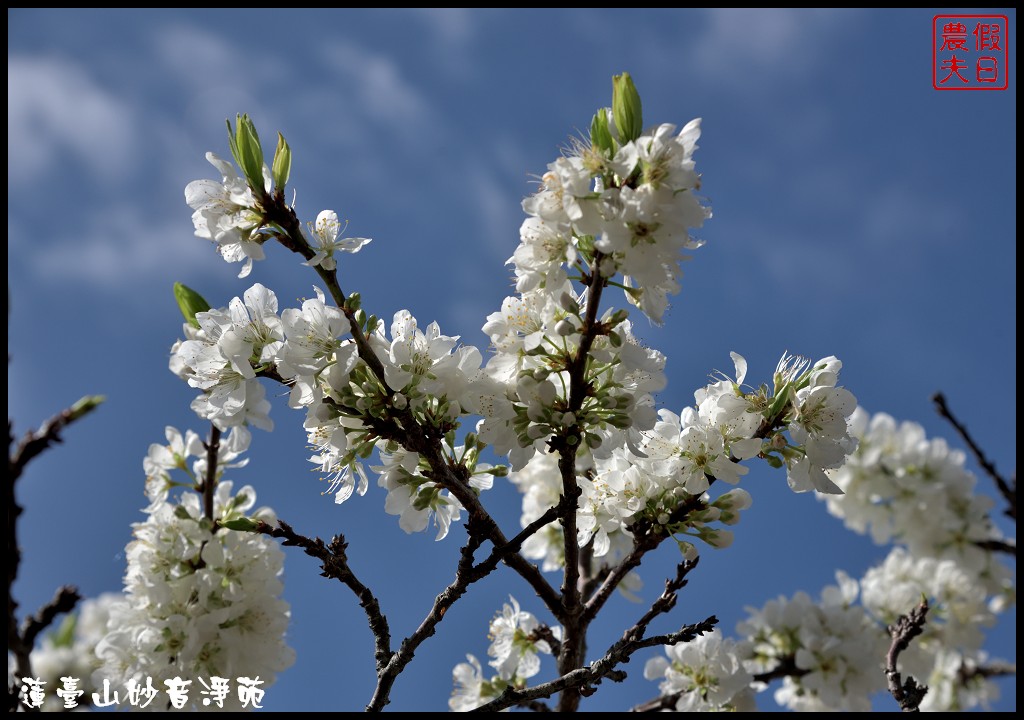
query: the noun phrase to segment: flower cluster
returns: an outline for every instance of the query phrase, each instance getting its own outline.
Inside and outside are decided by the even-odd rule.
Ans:
[[[492,642],[487,653],[492,659],[488,664],[496,669],[497,674],[489,680],[484,679],[479,661],[472,655],[466,655],[469,662],[457,665],[453,671],[455,690],[448,706],[454,711],[468,711],[499,695],[507,686],[524,687],[527,680],[540,672],[540,654],[552,654],[553,650],[548,639],[557,642],[560,629],[543,626],[531,613],[521,610],[518,600],[510,596],[510,604],[504,604],[502,610],[491,622],[489,632]]]
[[[935,621],[908,658],[909,668],[943,688],[931,707],[967,706],[988,696],[984,683],[954,682],[951,668],[982,662],[979,630],[1013,594],[1013,577],[981,547],[996,537],[959,454],[882,415],[868,421],[851,393],[839,385],[840,360],[782,355],[770,383],[749,387],[745,358],[733,352],[734,374],[717,373],[679,413],[656,407],[654,395],[666,386],[665,356],[641,344],[625,310],[601,309],[602,294],[614,285],[655,324],[663,320],[670,296],[679,292],[684,252],[702,245],[689,234],[708,218],[694,161],[701,121],[643,129],[639,101],[628,75],[617,77],[614,108],[597,111],[588,136],[547,167],[537,192],[524,200],[520,242],[510,259],[517,289],[483,324],[492,356],[399,309],[388,324],[362,310],[360,295],[343,293],[336,278],[338,252],[356,253],[370,240],[347,237],[336,213],[326,210],[304,228],[282,199],[291,153],[281,137],[272,170],[266,169],[252,123],[241,116],[231,149],[245,177],[211,154],[223,181],[196,181],[185,188],[197,235],[213,240],[227,261],[246,260],[242,277],[263,254],[262,242],[275,236],[317,270],[328,291],[280,312],[275,294],[258,283],[223,309],[196,307],[172,356],[171,369],[201,393],[191,404],[197,414],[232,434],[222,442],[217,467],[231,467],[249,443],[248,426],[272,429],[262,377],[290,386],[289,406],[303,410],[311,456],[338,504],[368,491],[371,470],[386,493],[384,507],[407,533],[434,527],[442,540],[468,507],[476,518],[478,496],[506,473],[523,495],[521,522],[524,528],[558,506],[563,516],[523,540],[522,555],[555,572],[580,548],[596,578],[648,541],[673,538],[688,559],[697,555],[696,540],[720,549],[733,542],[730,530],[753,500],[741,483],[754,457],[785,471],[792,491],[827,493],[830,510],[856,529],[906,544],[858,582],[841,573],[817,603],[804,593],[770,602],[739,625],[737,642],[713,632],[647,663],[646,674],[678,710],[745,710],[753,707],[753,691],[785,674],[775,700],[795,710],[870,710],[870,694],[884,685],[885,626],[923,594],[936,599]],[[124,601],[98,651],[107,659],[106,676],[122,679],[264,663],[246,672],[271,677],[291,660],[282,638],[288,608],[278,599],[279,551],[256,537],[226,532],[222,525],[251,510],[254,493],[219,483],[213,521],[190,492],[171,505],[168,494],[177,484],[198,489],[207,469],[198,436],[168,429],[166,446],[154,445],[146,462],[149,521],[137,525]],[[561,636],[511,600],[490,624],[490,680],[472,654],[455,668],[452,710],[470,710],[537,675],[542,654],[557,654]],[[486,448],[508,461],[508,467],[481,462]],[[579,490],[574,524],[563,501]],[[632,571],[619,582],[622,591],[641,584]],[[174,483],[174,470],[189,474],[190,482]]]
[[[976,477],[964,467],[965,457],[962,451],[951,449],[942,438],[929,439],[920,425],[910,422],[897,423],[891,416],[881,413],[871,416],[861,410],[852,416],[853,433],[859,440],[859,447],[846,464],[830,473],[831,479],[845,492],[843,496],[826,499],[829,512],[843,520],[847,527],[860,533],[868,532],[876,543],[896,542],[905,546],[915,558],[951,559],[990,594],[1008,593],[1013,578],[992,552],[984,547],[985,541],[1000,539],[1001,535],[988,516],[993,504],[991,499],[976,492]]]
[[[71,678],[81,681],[69,692],[76,693],[81,690],[81,695],[65,695],[82,707],[87,706],[92,693],[99,689],[92,681],[92,675],[101,663],[95,652],[98,644],[107,633],[107,626],[111,608],[124,600],[119,593],[105,593],[97,597],[81,601],[76,613],[67,616],[57,631],[44,636],[40,644],[31,651],[30,659],[35,679],[41,680],[41,686],[46,690],[45,699],[41,708],[42,712],[60,712],[66,710],[64,699],[56,693],[57,689],[68,687],[61,678]]]
[[[888,644],[886,633],[873,623],[862,607],[854,604],[858,593],[858,583],[840,572],[836,574],[839,585],[826,587],[818,604],[802,591],[791,598],[782,597],[767,603],[762,609],[748,608],[749,617],[738,624],[737,631],[743,638],[740,653],[748,669],[755,674],[767,673],[788,665],[791,669],[774,695],[776,702],[795,711],[871,711],[870,695],[885,687],[882,666]]]
[[[588,258],[598,255],[601,275],[609,278],[620,272],[624,277],[627,299],[659,324],[668,305],[667,295],[679,293],[680,262],[688,258],[682,252],[702,245],[689,237],[688,229],[701,227],[710,214],[696,194],[700,184],[692,157],[700,134],[700,119],[693,120],[677,133],[674,124],[662,124],[635,138],[623,137],[609,113],[603,119],[609,135],[592,137],[590,143],[577,142],[572,153],[549,164],[538,192],[523,202],[523,208],[529,216],[520,229],[521,244],[509,261],[515,268],[518,291],[525,293],[541,288],[557,287],[566,274],[561,265],[573,266],[578,255]]]
[[[207,515],[198,492],[183,492],[177,502],[166,500],[166,490],[151,493],[147,520],[133,525],[135,539],[128,545],[124,600],[110,606],[106,635],[95,647],[102,664],[92,678],[97,687],[107,680],[115,687],[137,684],[149,676],[157,688],[173,677],[259,677],[268,685],[295,660],[293,651],[284,643],[290,613],[287,603],[280,599],[283,554],[276,544],[262,536],[228,529],[225,524],[245,517],[274,522],[273,512],[266,508],[254,510],[255,492],[248,485],[234,492],[231,481],[220,481],[216,487],[212,519]],[[152,448],[145,464],[148,474],[161,464],[189,472],[187,457],[194,448],[193,436],[168,429],[169,444],[161,453]],[[235,709],[243,709],[233,695],[224,701]],[[239,444],[225,453],[225,457],[237,457]]]
[[[727,639],[717,629],[691,641],[664,647],[667,658],[658,656],[647,661],[644,670],[644,677],[649,680],[662,680],[659,686],[662,696],[674,699],[674,710],[685,712],[750,711],[756,710],[753,691],[751,687],[752,675],[744,668],[736,643]]]
[[[205,157],[222,175],[222,181],[203,179],[190,182],[185,189],[185,200],[194,211],[192,218],[196,236],[216,242],[218,252],[230,263],[245,261],[238,277],[243,278],[250,274],[254,260],[263,260],[265,256],[262,246],[265,237],[260,234],[263,221],[256,199],[245,178],[240,177],[232,164],[209,151]],[[270,171],[264,167],[265,189],[269,190],[271,186]]]
[[[256,369],[272,362],[283,343],[283,325],[277,314],[277,298],[273,292],[258,283],[245,292],[244,299],[234,298],[227,309],[196,313],[197,329],[187,323],[184,327],[187,339],[176,344],[172,349],[171,369],[193,387],[204,391],[192,402],[192,408],[200,417],[209,420],[222,429],[248,424],[267,430],[274,427],[268,415],[270,407],[263,388],[256,379]]]

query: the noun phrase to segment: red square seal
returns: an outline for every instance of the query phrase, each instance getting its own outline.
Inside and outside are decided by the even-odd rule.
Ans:
[[[1009,29],[1008,17],[1004,15],[936,15],[933,19],[933,87],[937,90],[1004,90],[1008,89]]]

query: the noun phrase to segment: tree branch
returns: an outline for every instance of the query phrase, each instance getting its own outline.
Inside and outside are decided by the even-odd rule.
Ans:
[[[435,475],[434,479],[457,498],[471,516],[476,516],[487,537],[496,548],[507,545],[508,541],[494,520],[481,504],[475,492],[443,462],[440,444],[441,438],[417,421],[409,407],[402,410],[392,408],[397,420],[397,432],[385,437],[398,441],[406,450],[419,453],[427,460]],[[327,286],[333,300],[349,321],[351,334],[356,344],[360,359],[371,369],[387,395],[393,395],[394,391],[387,383],[382,363],[375,353],[355,316],[355,311],[347,305],[345,294],[338,283],[337,270],[328,271],[318,265],[315,270]],[[265,210],[265,220],[281,229],[273,235],[284,247],[301,255],[308,261],[315,255],[302,232],[300,223],[292,208],[288,207],[282,192],[275,192]],[[556,617],[561,617],[559,595],[543,576],[537,567],[516,553],[504,556],[503,561],[524,578]]]
[[[474,525],[474,519],[472,516],[467,526],[468,537],[466,545],[461,549],[455,580],[444,589],[436,598],[430,611],[411,636],[403,640],[398,651],[392,654],[385,666],[378,665],[378,681],[373,695],[365,710],[369,712],[380,712],[390,701],[390,692],[397,677],[413,658],[415,651],[423,641],[435,634],[436,626],[440,623],[448,609],[467,591],[469,585],[487,574],[490,570],[478,576],[474,572],[474,554],[484,541],[484,537]]]
[[[1015,520],[1017,511],[1016,488],[1016,481],[1014,476],[1012,486],[1007,481],[997,470],[993,462],[989,460],[967,430],[966,426],[957,419],[949,409],[944,396],[941,392],[935,394],[932,399],[940,416],[947,420],[954,428],[973,453],[979,465],[995,483],[1000,493],[1009,506],[1004,514]]]
[[[77,604],[82,598],[76,587],[70,585],[66,585],[59,588],[51,600],[33,615],[24,619],[21,629],[21,634],[24,644],[31,650],[39,633],[51,625],[58,615],[72,612]]]
[[[390,631],[386,617],[382,612],[378,601],[370,589],[360,582],[348,565],[346,549],[347,543],[342,535],[335,536],[328,547],[320,538],[308,538],[297,533],[284,520],[278,520],[278,528],[274,528],[263,521],[258,521],[253,531],[276,538],[284,539],[283,545],[301,547],[306,554],[321,561],[323,570],[322,576],[336,579],[352,590],[367,617],[369,627],[374,637],[375,647],[375,656],[378,672],[389,662],[393,654],[390,648]]]
[[[642,639],[634,635],[640,623],[626,631],[621,639],[611,646],[604,656],[586,667],[576,669],[552,681],[530,688],[518,690],[510,686],[497,698],[475,709],[474,712],[493,712],[536,699],[545,698],[559,691],[579,689],[579,694],[590,694],[588,686],[597,685],[605,676],[617,681],[624,679],[625,674],[615,669],[617,665],[627,662],[636,651],[650,646],[687,642],[712,630],[718,621],[714,615],[703,621],[681,628],[678,632]]]
[[[795,663],[795,656],[789,655],[782,658],[777,666],[769,671],[754,675],[752,681],[766,684],[774,680],[786,677],[799,677],[809,674],[809,670],[798,668]],[[677,704],[684,693],[680,691],[648,700],[631,708],[629,712],[655,712],[663,710],[675,710]]]
[[[581,494],[576,475],[576,458],[583,435],[578,424],[574,423],[565,433],[552,439],[552,448],[559,453],[558,465],[561,477],[563,502],[559,518],[563,531],[565,565],[561,590],[561,599],[565,614],[563,640],[558,660],[558,670],[563,675],[582,666],[586,653],[586,640],[588,621],[585,617],[581,591],[581,563],[577,524],[578,499]],[[596,251],[590,270],[586,311],[581,330],[580,344],[567,369],[569,374],[569,388],[567,412],[578,414],[592,389],[587,379],[587,370],[590,360],[590,352],[599,329],[598,314],[601,296],[606,283],[599,270],[602,254]],[[559,701],[558,712],[571,712],[577,710],[581,697],[573,688],[566,688]]]
[[[1017,553],[1015,542],[1006,540],[990,539],[992,540],[975,541],[973,544],[981,548],[991,551],[1005,553],[1016,557]]]
[[[7,552],[8,564],[7,577],[8,599],[8,647],[17,662],[13,674],[16,683],[20,678],[33,676],[30,655],[37,634],[51,622],[58,613],[72,610],[79,597],[72,587],[61,588],[53,600],[45,606],[32,618],[27,618],[19,632],[17,617],[18,604],[13,595],[13,586],[20,570],[21,553],[18,541],[17,524],[23,509],[17,502],[15,486],[28,463],[53,445],[62,442],[61,432],[69,425],[96,409],[105,399],[101,396],[86,396],[43,423],[37,431],[28,431],[14,449],[13,422],[9,419],[8,434],[8,450],[9,462],[5,493],[7,509]],[[12,711],[18,708],[18,696],[14,686],[8,684],[8,710]]]
[[[895,623],[887,628],[892,640],[886,659],[885,671],[889,690],[903,712],[918,712],[920,704],[928,690],[927,686],[921,686],[910,676],[904,682],[897,668],[898,656],[909,647],[911,640],[920,635],[923,631],[929,606],[927,600],[923,599],[921,603],[908,614],[900,616]]]
[[[699,556],[692,561],[684,560],[677,565],[676,574],[674,579],[665,580],[665,588],[661,596],[656,599],[649,610],[641,618],[633,628],[639,629],[641,635],[645,632],[648,625],[659,615],[667,613],[673,609],[677,601],[677,591],[687,584],[686,576],[699,564]]]
[[[978,677],[984,678],[1003,677],[1016,675],[1016,667],[1015,663],[1004,663],[997,661],[987,665],[977,665],[962,663],[958,673],[958,677],[961,683],[965,684],[971,680]]]
[[[12,483],[18,479],[29,462],[52,445],[62,442],[61,433],[66,427],[96,409],[104,400],[104,396],[85,396],[70,407],[55,415],[43,423],[37,431],[30,431],[24,435],[12,455],[10,449],[13,442],[13,425],[9,422],[9,482]]]
[[[372,711],[382,710],[390,701],[390,691],[398,675],[412,659],[415,651],[423,641],[434,634],[436,626],[443,618],[448,609],[466,592],[469,586],[493,572],[499,563],[518,552],[523,542],[543,527],[556,519],[557,507],[552,507],[531,523],[512,539],[501,546],[493,548],[489,556],[478,564],[473,564],[474,555],[485,540],[485,535],[474,523],[473,515],[467,525],[468,541],[462,549],[455,580],[438,595],[430,611],[415,632],[401,643],[401,647],[392,657],[385,668],[378,671],[378,684],[367,710]],[[553,648],[558,647],[553,635],[548,639]]]
[[[207,451],[207,471],[201,488],[205,517],[212,521],[214,517],[214,512],[216,483],[219,447],[221,432],[216,425],[211,424],[210,442],[204,444]]]
[[[544,702],[537,700],[533,700],[520,703],[517,705],[519,706],[535,712],[552,712],[551,708]]]

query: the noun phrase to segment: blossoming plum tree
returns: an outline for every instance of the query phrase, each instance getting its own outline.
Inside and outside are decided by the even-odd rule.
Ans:
[[[505,565],[521,583],[490,624],[486,666],[472,653],[455,670],[451,710],[526,708],[572,711],[604,681],[625,679],[621,665],[646,648],[665,646],[643,669],[657,697],[636,709],[753,710],[756,694],[777,680],[776,702],[797,710],[870,710],[872,694],[887,688],[904,707],[959,710],[985,702],[1000,667],[982,654],[983,628],[1014,601],[1015,576],[999,557],[1016,551],[991,522],[992,502],[977,493],[963,454],[925,436],[919,426],[864,412],[840,382],[841,360],[784,354],[773,372],[750,384],[746,359],[732,352],[733,375],[718,374],[679,412],[657,406],[654,394],[666,386],[665,356],[636,339],[628,310],[611,302],[615,290],[653,323],[661,324],[671,297],[681,291],[682,262],[703,244],[690,234],[710,218],[694,159],[702,123],[644,125],[639,95],[628,73],[614,78],[612,102],[543,174],[538,191],[524,201],[520,243],[510,258],[517,291],[484,320],[491,355],[399,310],[388,323],[363,309],[360,296],[338,284],[339,255],[358,252],[370,239],[347,238],[335,212],[326,209],[305,226],[287,201],[292,152],[282,135],[268,167],[256,128],[246,115],[228,123],[231,161],[207,154],[221,180],[194,180],[184,191],[196,231],[247,278],[271,241],[300,256],[321,284],[299,307],[280,309],[276,293],[257,282],[219,309],[182,284],[175,291],[186,321],[170,359],[170,369],[197,392],[190,407],[212,426],[207,436],[171,428],[145,459],[147,518],[134,526],[123,597],[103,601],[101,630],[64,643],[92,656],[92,689],[120,687],[140,705],[150,689],[197,677],[260,678],[265,688],[294,660],[285,638],[290,612],[280,597],[283,555],[274,538],[320,559],[324,572],[354,592],[374,636],[377,677],[366,709],[382,710],[403,670],[469,586]],[[456,574],[411,635],[395,645],[378,599],[349,565],[344,537],[328,543],[304,536],[265,508],[255,509],[256,490],[223,479],[226,471],[244,466],[252,428],[273,430],[265,383],[284,385],[336,502],[361,502],[373,475],[386,493],[384,508],[407,534],[435,528],[437,541],[457,535],[462,548]],[[726,548],[751,496],[741,483],[755,461],[784,472],[793,492],[817,491],[850,528],[896,546],[885,561],[858,581],[841,572],[817,600],[802,592],[752,609],[731,637],[711,615],[659,636],[647,630],[654,619],[671,611],[706,548]],[[667,541],[682,553],[661,594],[610,647],[593,652],[587,632],[614,592],[635,589],[645,556]],[[501,528],[487,508],[488,489],[510,480],[522,495],[521,528]],[[45,645],[14,681],[43,672]],[[242,694],[221,699],[226,710],[248,706]],[[1015,516],[1015,491],[1003,492]]]

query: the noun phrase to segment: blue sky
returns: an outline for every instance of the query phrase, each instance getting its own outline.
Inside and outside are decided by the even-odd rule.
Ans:
[[[628,69],[640,89],[647,123],[704,119],[697,164],[714,213],[662,329],[639,322],[645,340],[668,355],[669,386],[659,403],[678,412],[715,368],[730,370],[729,350],[748,357],[751,381],[767,379],[782,351],[843,359],[842,381],[867,409],[921,422],[930,434],[950,435],[931,409],[930,394],[942,390],[1005,473],[1016,468],[1016,173],[1015,12],[1010,17],[1010,87],[1005,92],[937,92],[931,88],[931,10],[891,11],[561,11],[9,10],[9,412],[19,432],[84,394],[105,394],[109,402],[96,414],[67,433],[66,444],[37,461],[21,483],[23,568],[15,593],[24,608],[36,608],[69,581],[89,595],[120,588],[128,530],[145,504],[141,458],[167,425],[204,431],[188,407],[194,392],[166,370],[168,348],[181,332],[171,284],[182,280],[221,307],[257,280],[276,291],[284,307],[310,295],[314,276],[278,247],[244,281],[193,233],[182,191],[189,180],[213,176],[205,151],[228,155],[223,119],[248,111],[268,144],[280,129],[291,143],[298,212],[305,220],[330,207],[373,243],[341,267],[342,287],[362,292],[365,307],[386,319],[403,307],[466,342],[486,346],[480,327],[511,290],[504,262],[517,245],[521,200],[569,136],[588,126],[593,110],[610,102],[610,76]],[[277,397],[272,435],[255,431],[252,465],[231,475],[306,535],[345,532],[356,572],[378,592],[395,636],[408,635],[454,572],[459,533],[435,545],[427,535],[406,536],[383,510],[382,489],[334,506],[310,472],[299,415]],[[783,475],[757,467],[744,482],[754,498],[731,549],[706,554],[671,619],[683,624],[717,613],[730,634],[744,608],[801,589],[816,595],[840,567],[857,577],[887,552],[844,530],[813,497],[789,493]],[[372,644],[361,612],[349,592],[318,577],[314,561],[289,551],[285,579],[298,662],[265,697],[270,709],[361,709],[373,690]],[[451,689],[450,668],[468,652],[485,657],[487,623],[510,591],[530,610],[541,611],[527,586],[505,571],[470,589],[396,685],[392,709],[442,709]],[[625,707],[656,694],[635,661],[626,686],[603,687],[604,707]],[[590,646],[605,648],[643,609],[616,598]],[[643,572],[649,601],[672,569],[672,550],[662,547]],[[519,496],[506,486],[487,496],[506,528],[518,527]],[[992,654],[1015,660],[1015,610],[993,631]],[[1015,682],[1003,682],[1000,709],[1016,709]]]

